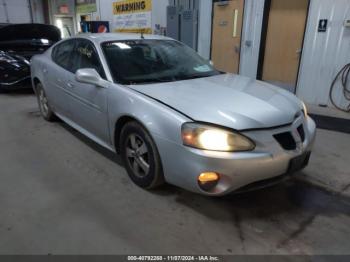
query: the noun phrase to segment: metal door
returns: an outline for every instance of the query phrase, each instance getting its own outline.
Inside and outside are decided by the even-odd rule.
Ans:
[[[271,0],[267,32],[262,75],[262,80],[271,82],[287,89],[293,92],[295,88],[302,49],[305,28],[308,10],[308,6],[309,0],[299,0],[295,1],[285,0]]]
[[[214,5],[213,31],[212,36],[212,55],[211,55],[215,68],[221,71],[233,73],[238,73],[239,67],[241,37],[243,17],[244,0],[231,0],[233,1],[216,2]]]

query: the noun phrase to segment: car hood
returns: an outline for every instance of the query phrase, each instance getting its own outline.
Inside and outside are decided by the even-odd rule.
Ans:
[[[130,87],[135,90],[162,102],[179,111],[196,121],[211,123],[232,128],[237,130],[241,130],[274,127],[291,123],[301,113],[302,105],[301,101],[295,96],[287,91],[264,82],[251,79],[246,77],[230,74],[223,74],[216,76],[196,79],[165,83],[141,85],[131,85]]]
[[[19,40],[23,40],[44,39],[49,40],[55,42],[59,41],[61,39],[61,35],[60,30],[56,27],[52,25],[40,24],[11,24],[0,27],[0,42],[12,41]]]
[[[24,57],[29,60],[33,55],[42,53],[45,51],[55,43],[61,39],[60,34],[60,30],[56,27],[51,25],[39,24],[10,24],[12,25],[7,25],[0,28],[0,50],[8,52],[8,54],[13,55],[18,55]]]

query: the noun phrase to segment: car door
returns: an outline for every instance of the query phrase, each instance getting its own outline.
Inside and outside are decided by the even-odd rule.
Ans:
[[[77,82],[74,74],[68,74],[67,87],[68,88],[70,97],[69,101],[72,114],[72,120],[83,129],[104,142],[108,144],[110,140],[108,124],[107,107],[107,95],[108,89],[95,86],[95,85]],[[71,58],[74,62],[74,72],[79,69],[90,68],[94,69],[99,73],[102,78],[107,79],[97,51],[93,43],[86,39],[78,39]]]
[[[71,118],[68,101],[67,86],[66,87],[68,69],[70,71],[72,64],[71,58],[75,43],[74,40],[69,40],[61,43],[54,47],[52,51],[51,58],[51,62],[46,64],[43,68],[43,70],[45,77],[45,90],[50,103],[53,108],[55,112],[67,118]]]

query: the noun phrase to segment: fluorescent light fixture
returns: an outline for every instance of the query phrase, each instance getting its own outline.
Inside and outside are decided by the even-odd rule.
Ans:
[[[124,43],[112,43],[117,46],[121,49],[130,49],[132,48],[128,45]]]

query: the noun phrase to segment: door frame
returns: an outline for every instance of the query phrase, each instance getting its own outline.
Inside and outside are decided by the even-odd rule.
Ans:
[[[263,18],[261,36],[260,46],[259,51],[258,65],[257,74],[257,78],[258,80],[262,80],[264,62],[265,56],[266,44],[268,29],[269,19],[271,8],[271,6],[272,0],[265,0],[265,2],[263,14]],[[297,72],[297,76],[295,84],[294,94],[298,93],[297,92],[299,78],[299,74],[304,47],[305,43],[306,29],[309,19],[309,14],[310,10],[311,0],[308,0],[308,4],[304,31],[302,41],[301,51]]]
[[[246,0],[243,0],[243,4],[242,19],[242,25],[240,37],[239,55],[238,68],[237,74],[241,73],[240,72],[241,57],[243,38],[242,40],[244,26],[245,10],[245,6]],[[213,37],[213,32],[214,26],[213,28],[214,16],[214,11],[215,13],[214,4],[217,2],[225,2],[221,0],[212,0],[212,4],[211,21],[211,30],[210,47],[210,51],[209,56],[211,61],[212,59],[212,55]],[[230,1],[232,0],[228,0],[226,1]]]

